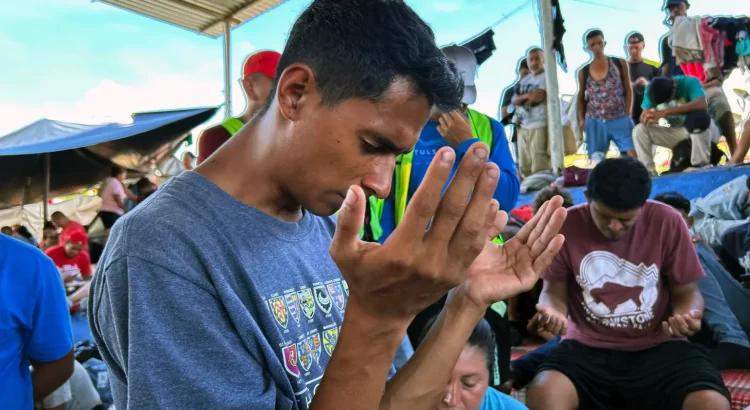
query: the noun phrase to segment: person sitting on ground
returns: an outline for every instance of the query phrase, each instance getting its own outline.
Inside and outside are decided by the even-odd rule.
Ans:
[[[528,391],[527,404],[531,410],[555,410],[628,408],[669,410],[690,409],[730,410],[730,396],[719,373],[701,348],[686,340],[700,329],[703,313],[703,300],[696,283],[704,274],[692,244],[692,237],[680,215],[667,205],[647,200],[651,192],[651,177],[644,165],[629,156],[603,160],[590,172],[585,193],[588,203],[571,208],[562,231],[569,239],[544,275],[544,287],[539,300],[540,327],[554,334],[563,334],[563,339],[546,357]]]
[[[60,271],[64,281],[66,283],[76,278],[80,275],[84,280],[89,280],[92,275],[92,271],[89,253],[83,250],[83,245],[86,238],[84,234],[80,232],[74,232],[63,245],[57,245],[46,250],[45,253],[53,261]]]
[[[2,226],[4,227],[0,228],[0,233],[4,235],[11,236],[13,236],[13,229],[9,226]]]
[[[726,230],[721,237],[721,246],[718,252],[721,260],[733,277],[745,282],[746,286],[750,284],[750,222],[746,222],[732,228]]]
[[[205,129],[198,138],[198,152],[197,165],[201,164],[252,119],[255,114],[261,109],[267,100],[272,87],[281,55],[275,51],[264,50],[251,54],[243,64],[242,77],[240,81],[246,101],[246,110],[238,117],[232,117],[217,125]]]
[[[38,244],[36,240],[26,227],[22,225],[18,225],[14,227],[12,236],[17,239],[27,243],[35,247],[38,247]]]
[[[58,229],[56,225],[50,221],[44,222],[42,240],[39,245],[40,249],[43,251],[51,247],[59,244],[59,238]]]
[[[696,234],[704,239],[713,247],[720,246],[721,237],[727,230],[743,224],[750,218],[750,178],[746,175],[742,175],[715,189],[706,196],[692,200],[691,216],[695,221],[693,229]]]
[[[83,234],[87,237],[84,243],[84,250],[88,251],[88,234],[86,228],[80,223],[69,218],[62,211],[56,211],[51,214],[50,219],[57,227],[61,229],[58,235],[59,243],[64,244],[69,240],[72,234],[78,232]]]
[[[63,385],[74,371],[74,358],[70,318],[59,273],[51,261],[38,249],[4,235],[0,235],[0,341],[0,406],[4,410],[29,410],[34,408],[34,403],[41,400]]]
[[[489,386],[491,375],[495,368],[496,354],[496,345],[495,336],[490,324],[483,318],[475,327],[468,340],[465,344],[455,365],[441,401],[435,410],[529,410],[526,406],[509,396]],[[426,325],[420,339],[424,339],[437,320],[433,317]]]
[[[660,76],[651,80],[645,90],[640,123],[632,130],[638,158],[646,167],[652,175],[657,174],[653,158],[653,145],[673,149],[681,142],[689,139],[691,144],[691,153],[690,162],[694,168],[711,164],[711,144],[719,141],[720,133],[707,111],[705,92],[698,79],[684,76],[666,77]],[[665,119],[669,124],[669,128],[659,125],[660,119]]]
[[[585,48],[592,54],[592,60],[578,71],[578,122],[581,132],[585,131],[588,156],[593,159],[596,152],[606,155],[612,140],[622,155],[636,156],[635,148],[633,144],[632,133],[634,126],[631,116],[633,94],[628,64],[623,59],[607,56],[604,52],[606,44],[602,30],[594,29],[587,32],[584,36]]]
[[[712,340],[716,342],[716,346],[711,348],[709,355],[714,365],[718,370],[732,369],[750,369],[750,341],[747,336],[750,332],[750,290],[743,287],[722,265],[718,257],[707,242],[701,237],[694,235],[693,239],[698,257],[706,276],[696,282],[705,303],[704,320],[713,336]],[[665,203],[679,212],[690,229],[693,225],[693,217],[690,216],[691,204],[687,198],[676,192],[665,192],[654,197],[654,201]]]

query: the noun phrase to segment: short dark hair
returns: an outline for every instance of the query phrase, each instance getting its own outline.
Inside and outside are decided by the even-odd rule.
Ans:
[[[51,229],[56,230],[57,230],[57,228],[55,224],[49,221],[46,221],[43,225],[43,230]]]
[[[518,71],[520,72],[522,69],[529,69],[528,64],[528,63],[525,57],[519,61],[519,62],[517,70]]]
[[[636,159],[628,156],[618,157],[619,158],[606,159],[598,164],[590,173],[587,182],[587,191],[590,200],[600,202],[606,206],[618,211],[628,211],[643,207],[650,195],[652,184],[650,174],[644,165]]]
[[[60,211],[54,211],[50,216],[51,219],[54,219],[66,217],[64,213]]]
[[[110,176],[114,178],[125,172],[126,171],[122,168],[118,166],[112,166],[110,172]]]
[[[654,197],[654,201],[660,202],[672,207],[687,214],[689,214],[691,210],[691,204],[689,200],[683,195],[675,191],[671,191],[662,193]]]
[[[588,31],[587,31],[584,38],[585,38],[585,42],[587,42],[591,39],[596,37],[600,37],[604,38],[603,32],[601,30],[597,29],[593,29]]]
[[[655,106],[669,101],[674,98],[675,87],[675,83],[673,78],[665,76],[659,76],[652,79],[648,86],[648,97],[651,103]]]
[[[626,39],[626,41],[629,42],[633,40],[634,39],[638,41],[639,42],[645,42],[644,37],[640,32],[632,32]]]
[[[448,59],[436,45],[433,30],[402,0],[352,0],[345,2],[337,0],[314,0],[298,18],[291,30],[277,68],[275,81],[264,109],[268,107],[274,97],[279,79],[284,70],[294,63],[302,63],[308,65],[314,73],[323,104],[330,107],[335,106],[348,99],[355,98],[378,101],[396,79],[404,78],[414,85],[415,91],[426,97],[430,105],[435,106],[442,111],[450,111],[460,108],[464,86],[463,81],[454,63]]]
[[[556,185],[552,185],[539,190],[531,202],[531,207],[535,215],[543,204],[547,201],[558,195],[562,197],[563,201],[562,207],[567,208],[574,206],[574,201],[569,191]]]
[[[489,323],[486,319],[482,318],[478,324],[475,327],[466,343],[466,345],[479,348],[485,355],[486,362],[488,371],[492,374],[495,364],[496,337]],[[437,315],[427,322],[418,339],[418,343],[421,344],[427,335],[437,319]]]

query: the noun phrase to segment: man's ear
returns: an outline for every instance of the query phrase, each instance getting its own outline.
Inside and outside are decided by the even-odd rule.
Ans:
[[[254,101],[256,98],[254,87],[254,85],[252,81],[249,77],[247,77],[240,80],[241,87],[242,87],[248,99],[249,100]]]
[[[319,104],[320,100],[319,94],[315,77],[313,72],[309,66],[302,64],[294,64],[286,68],[279,77],[275,98],[279,105],[281,114],[288,120],[293,121],[299,119],[300,111],[307,105]]]

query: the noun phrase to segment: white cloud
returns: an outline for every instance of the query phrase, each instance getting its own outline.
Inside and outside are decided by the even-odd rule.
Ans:
[[[441,1],[434,3],[433,8],[437,11],[447,13],[454,12],[458,11],[462,9],[463,5],[460,1]]]

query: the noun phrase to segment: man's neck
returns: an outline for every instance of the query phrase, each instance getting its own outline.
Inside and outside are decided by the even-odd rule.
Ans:
[[[275,118],[267,114],[253,118],[238,134],[225,143],[223,147],[198,167],[196,171],[215,183],[221,189],[238,200],[275,218],[290,222],[299,221],[303,215],[301,207],[284,189],[277,167],[284,162],[284,152],[276,146],[279,134]]]
[[[628,61],[629,63],[633,63],[634,64],[643,62],[643,60],[642,55],[638,54],[639,55],[630,55],[630,57]]]
[[[545,68],[540,69],[539,71],[535,72],[532,72],[530,73],[536,76],[543,74],[545,70],[544,69]]]
[[[244,112],[238,118],[246,124],[250,122],[255,115],[262,106],[263,104],[256,101],[249,100],[247,104]]]

